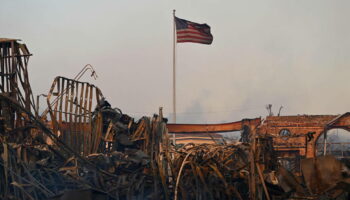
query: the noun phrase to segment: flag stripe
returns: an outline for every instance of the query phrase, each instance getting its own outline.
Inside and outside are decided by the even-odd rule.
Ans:
[[[193,41],[197,41],[198,42],[208,44],[206,43],[211,43],[211,40],[202,39],[192,38],[180,38],[176,40],[180,43],[183,42]]]
[[[190,36],[186,35],[188,36],[178,36],[177,39],[178,42],[187,41],[189,40],[194,41],[203,42],[207,44],[207,43],[211,43],[212,39],[213,38],[209,38],[194,36]]]
[[[177,41],[177,43],[194,43],[207,44],[211,44],[211,42],[207,42],[192,40],[187,40],[185,41]]]
[[[185,39],[178,39],[177,41],[178,43],[191,42],[200,43],[207,44],[211,44],[211,40],[205,40],[197,39],[187,38]]]
[[[205,38],[211,39],[213,37],[211,36],[205,35],[194,33],[178,33],[177,35],[178,37],[185,36],[195,36]]]
[[[191,33],[200,35],[205,36],[210,36],[207,34],[205,34],[198,31],[186,30],[179,30],[178,29],[177,34],[181,34],[185,33],[183,34],[189,33],[190,34]]]
[[[186,37],[188,38],[178,38],[178,40],[182,40],[183,41],[188,40],[192,40],[205,41],[209,41],[211,40],[197,38],[190,38]]]
[[[193,38],[196,39],[211,40],[211,38],[209,37],[205,37],[194,35],[184,35],[176,37],[179,39]]]

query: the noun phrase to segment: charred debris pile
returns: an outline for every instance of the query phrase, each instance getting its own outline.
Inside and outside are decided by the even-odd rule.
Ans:
[[[40,114],[35,103],[29,81],[27,67],[30,54],[26,46],[13,39],[0,39],[0,90],[0,199],[88,199],[192,199],[196,197],[203,199],[209,198],[214,199],[246,199],[249,190],[247,175],[249,168],[248,154],[250,150],[248,144],[232,145],[206,145],[200,146],[188,145],[176,150],[169,140],[166,125],[167,120],[163,117],[161,108],[153,117],[144,117],[137,121],[125,114],[121,110],[114,108],[106,101],[99,88],[89,83],[77,81],[79,75],[74,79],[56,77],[47,96],[47,109]]]
[[[316,199],[327,192],[333,197],[341,196],[348,181],[343,176],[347,169],[343,164],[332,158],[323,158],[314,163],[306,159],[302,164],[304,181],[279,165],[273,146],[273,137],[269,135],[260,135],[246,127],[244,142],[229,144],[187,144],[181,147],[175,147],[169,138],[167,122],[162,113],[162,109],[152,117],[143,117],[137,121],[108,103],[99,88],[89,83],[77,80],[83,75],[79,73],[74,79],[56,77],[46,97],[47,107],[41,114],[35,102],[29,81],[27,67],[30,54],[26,46],[13,39],[0,38],[0,183],[0,199],[13,200],[22,199],[38,200],[47,199],[57,200],[76,199],[119,199],[123,200],[154,199],[174,200],[181,199],[270,199],[303,198]],[[325,162],[334,162],[336,166],[331,169],[323,167]],[[333,182],[325,183],[329,177],[333,177]],[[91,69],[87,65],[83,72]],[[315,180],[319,180],[318,184],[314,184]],[[314,168],[321,169],[315,172]],[[342,185],[341,189],[335,186]]]
[[[78,134],[64,130],[58,135],[43,120],[39,119],[8,96],[0,94],[0,98],[2,111],[10,111],[14,115],[15,121],[8,121],[9,117],[4,116],[1,120],[0,151],[0,176],[1,180],[0,189],[1,198],[6,199],[73,199],[77,198],[104,199],[192,199],[197,197],[203,199],[246,199],[249,195],[248,175],[249,171],[249,154],[250,148],[248,144],[230,145],[186,145],[177,150],[169,143],[165,120],[160,113],[151,117],[144,117],[136,122],[128,116],[108,106],[95,109],[91,117],[94,123],[98,122],[98,116],[102,117],[101,138],[95,150],[84,154],[84,146],[78,147],[80,141],[69,141],[74,145],[68,145],[64,140],[64,134]],[[68,139],[81,138],[77,135]]]
[[[95,199],[192,199],[198,197],[205,200],[209,195],[211,199],[246,199],[249,195],[249,188],[247,176],[249,169],[248,153],[250,149],[248,144],[232,145],[187,145],[175,151],[168,138],[165,120],[160,113],[151,117],[144,117],[136,122],[128,116],[107,106],[94,110],[91,121],[98,122],[98,116],[102,117],[101,138],[95,150],[84,155],[84,146],[76,147],[79,141],[71,141],[74,145],[68,145],[63,139],[66,133],[75,134],[77,133],[64,131],[59,136],[43,122],[11,98],[0,93],[1,108],[15,114],[15,123],[11,123],[4,118],[0,119],[2,123],[0,141],[0,174],[1,178],[0,193],[4,199],[73,199],[77,197]],[[80,139],[78,135],[73,137]]]

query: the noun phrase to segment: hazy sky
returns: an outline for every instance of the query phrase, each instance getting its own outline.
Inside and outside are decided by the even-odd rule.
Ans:
[[[87,73],[84,79],[97,85],[113,106],[118,107],[132,116],[150,115],[158,110],[158,106],[163,106],[165,115],[169,116],[172,111],[172,35],[173,31],[172,10],[175,9],[178,17],[200,23],[206,23],[211,26],[214,40],[211,46],[189,43],[177,44],[177,91],[178,123],[207,123],[226,122],[267,115],[265,104],[273,104],[274,113],[283,104],[282,115],[303,114],[339,114],[350,110],[350,22],[350,1],[295,0],[251,1],[178,0],[174,1],[158,0],[151,1],[115,0],[73,1],[1,0],[0,9],[0,37],[21,38],[33,54],[29,64],[30,79],[34,94],[47,93],[55,76],[61,75],[72,78],[88,63],[94,66],[99,77],[95,82]]]

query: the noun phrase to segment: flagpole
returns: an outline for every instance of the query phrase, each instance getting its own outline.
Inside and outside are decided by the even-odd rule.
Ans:
[[[173,35],[173,115],[174,123],[176,123],[176,64],[175,60],[176,44],[176,29],[175,18],[175,14],[176,10],[174,8],[173,13],[173,30],[174,28]]]
[[[176,10],[174,8],[173,13],[173,122],[176,123],[176,64],[175,59],[176,53],[175,55],[176,49],[176,31],[175,14]],[[176,137],[174,132],[173,135],[173,144],[176,145]]]

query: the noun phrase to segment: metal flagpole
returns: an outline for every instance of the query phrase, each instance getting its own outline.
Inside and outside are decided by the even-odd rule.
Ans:
[[[175,55],[176,47],[176,31],[175,14],[175,10],[176,12],[175,8],[173,11],[173,122],[176,123],[176,70],[175,65],[176,67],[175,59],[176,53]],[[173,133],[173,143],[175,146],[175,133]]]

